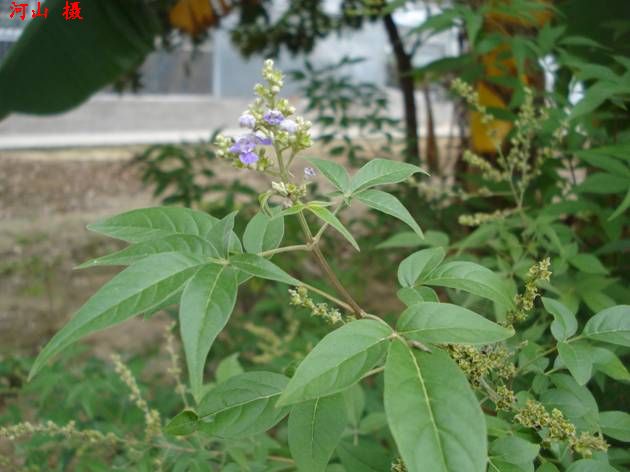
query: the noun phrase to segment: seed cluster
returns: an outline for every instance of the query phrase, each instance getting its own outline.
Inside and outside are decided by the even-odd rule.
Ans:
[[[332,325],[343,321],[342,315],[337,308],[331,308],[327,303],[315,303],[308,294],[308,290],[303,285],[295,289],[289,289],[290,299],[290,303],[291,305],[305,308],[311,311],[312,316],[322,318]]]

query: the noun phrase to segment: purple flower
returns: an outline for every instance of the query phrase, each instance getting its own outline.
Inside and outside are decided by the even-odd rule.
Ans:
[[[278,110],[272,109],[274,110],[269,110],[263,115],[263,119],[269,124],[274,126],[280,124],[284,119],[284,117],[282,113]]]
[[[244,152],[239,155],[239,159],[242,163],[246,165],[250,165],[255,163],[259,160],[259,156],[254,152]]]
[[[316,176],[316,172],[314,168],[310,167],[306,167],[305,166],[304,171],[305,178],[312,178]]]
[[[228,150],[233,153],[239,154],[239,159],[243,164],[248,165],[253,164],[259,160],[259,156],[254,151],[257,145],[269,145],[273,143],[270,137],[266,137],[260,133],[251,133],[239,138]]]
[[[254,129],[256,122],[254,116],[248,113],[244,113],[240,116],[239,120],[239,124],[240,126],[245,128]]]
[[[280,124],[280,128],[285,131],[291,134],[295,133],[297,130],[297,126],[296,122],[290,119],[284,119]]]

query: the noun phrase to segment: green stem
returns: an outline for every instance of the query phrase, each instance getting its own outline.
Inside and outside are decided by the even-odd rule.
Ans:
[[[287,252],[300,251],[310,251],[311,247],[305,243],[300,245],[294,245],[282,247],[261,252],[256,255],[260,255],[258,256],[266,257],[281,253]]]
[[[341,283],[324,257],[311,232],[302,210],[297,215],[301,226],[305,234],[308,244],[310,244],[315,255],[318,263],[331,283],[337,291],[348,303],[352,309],[350,310],[354,313],[356,318],[362,318],[364,312],[353,298]]]

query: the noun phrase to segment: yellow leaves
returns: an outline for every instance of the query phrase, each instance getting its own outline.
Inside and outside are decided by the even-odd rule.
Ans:
[[[209,28],[217,24],[221,16],[227,14],[231,7],[223,0],[220,1],[220,10],[212,4],[210,0],[179,0],[170,11],[169,18],[171,25],[193,36],[197,36]]]

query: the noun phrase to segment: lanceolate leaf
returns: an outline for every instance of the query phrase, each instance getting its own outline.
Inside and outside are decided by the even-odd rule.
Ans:
[[[385,381],[384,402],[389,426],[408,471],[413,472],[485,472],[487,455],[486,425],[480,406],[464,375],[446,353],[438,349],[430,353],[411,350],[402,339],[396,339],[391,343],[385,369]]]
[[[551,332],[556,340],[563,341],[572,336],[577,331],[578,325],[575,315],[564,305],[560,302],[556,300],[544,297],[542,297],[543,304],[546,310],[553,316],[554,320],[551,324]]]
[[[604,310],[589,319],[584,328],[583,333],[588,338],[608,343],[626,346],[630,346],[630,305],[619,305]]]
[[[421,302],[413,305],[404,311],[397,324],[397,331],[407,338],[430,343],[441,344],[489,344],[506,339],[514,335],[514,330],[503,327],[465,308],[447,303]]]
[[[280,216],[273,218],[261,211],[251,219],[246,228],[243,235],[243,244],[246,251],[250,253],[256,253],[277,248],[283,239],[284,233],[284,218]]]
[[[588,343],[578,342],[571,343],[563,342],[559,342],[557,346],[559,355],[563,363],[568,369],[579,385],[584,385],[590,380],[592,373],[593,361],[591,353],[591,349]]]
[[[135,315],[147,311],[169,299],[171,295],[179,291],[188,279],[192,277],[204,260],[198,257],[174,253],[165,253],[146,258],[122,271],[106,284],[82,306],[70,321],[55,335],[38,356],[31,370],[30,377],[34,376],[44,365],[48,359],[75,341],[89,334],[121,322]]]
[[[327,208],[319,206],[309,206],[306,208],[319,218],[334,228],[343,235],[346,240],[350,242],[355,249],[360,250],[358,244],[354,238],[337,217],[331,212]]]
[[[422,169],[414,165],[397,161],[382,159],[374,159],[369,162],[356,173],[351,180],[351,189],[354,194],[362,190],[379,185],[391,184],[404,181],[412,175],[419,172],[426,174]]]
[[[445,255],[444,249],[440,247],[417,251],[403,260],[399,266],[398,271],[398,280],[401,286],[406,287],[413,287],[418,278],[426,276],[441,263]]]
[[[92,231],[129,242],[137,242],[160,238],[175,234],[187,234],[206,238],[218,220],[210,215],[197,211],[183,208],[169,207],[157,207],[133,210],[87,226]]]
[[[418,279],[417,284],[448,287],[465,291],[494,301],[508,308],[514,307],[512,289],[498,275],[486,268],[475,263],[464,261],[456,261],[444,264],[436,269],[426,276]]]
[[[298,280],[288,274],[274,263],[262,257],[255,254],[239,254],[233,255],[230,259],[230,264],[234,267],[248,274],[262,278],[276,281],[292,285],[297,285],[301,284]]]
[[[195,399],[199,400],[201,396],[203,380],[203,374],[207,356],[214,341],[227,322],[235,305],[238,285],[235,270],[227,266],[212,264],[204,267],[196,273],[186,286],[182,296],[179,313],[180,329],[191,386],[192,393]]]
[[[336,394],[331,396],[315,399],[295,405],[291,410],[288,423],[288,434],[290,450],[300,472],[323,472],[342,435],[347,423],[345,403],[342,394]]]
[[[184,253],[199,256],[206,256],[215,258],[219,257],[219,253],[211,243],[197,236],[184,234],[175,234],[164,238],[136,243],[122,250],[81,264],[78,268],[86,268],[94,266],[113,265],[129,265],[134,263],[151,255],[168,252],[173,252]]]
[[[309,158],[308,161],[312,164],[341,192],[346,192],[349,188],[349,177],[344,167],[332,161],[328,160],[313,158]]]
[[[405,207],[397,198],[390,194],[379,190],[366,190],[355,195],[355,198],[370,207],[381,212],[392,216],[402,221],[412,228],[419,237],[424,237],[421,229],[409,212]]]
[[[210,391],[201,401],[198,408],[198,414],[201,421],[199,429],[208,435],[226,438],[234,438],[250,436],[263,432],[277,424],[288,412],[288,408],[276,408],[277,399],[287,384],[289,378],[276,373],[259,371],[261,372],[249,372],[234,376]]]
[[[605,435],[624,442],[630,442],[630,413],[619,411],[608,411],[606,412],[601,412],[599,415],[600,424]]]
[[[207,238],[217,250],[222,257],[227,257],[230,248],[231,238],[233,233],[234,223],[236,212],[232,212],[216,223],[209,232]]]
[[[613,352],[608,349],[600,347],[592,347],[592,351],[593,365],[595,369],[616,380],[630,381],[630,374],[622,362]]]
[[[192,410],[186,409],[178,414],[168,422],[164,429],[164,433],[177,436],[193,434],[197,429],[198,425],[198,418],[196,413]]]
[[[383,355],[392,330],[385,323],[370,319],[361,319],[347,324],[324,337],[300,364],[279,401],[278,405],[287,405],[301,402],[337,393],[349,387],[359,380]]]

